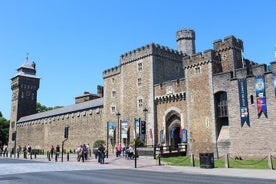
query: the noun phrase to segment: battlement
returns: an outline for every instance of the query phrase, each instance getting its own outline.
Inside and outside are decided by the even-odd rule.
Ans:
[[[176,36],[176,41],[178,41],[184,39],[191,40],[195,40],[195,34],[194,30],[190,29],[185,29],[177,31]]]
[[[191,56],[188,56],[184,57],[184,69],[190,68],[196,66],[204,64],[213,60],[216,58],[216,52],[213,50],[210,49],[203,52],[203,56],[201,52],[199,53],[197,53]]]
[[[105,70],[104,69],[103,76],[104,79],[111,76],[119,74],[121,71],[121,67],[119,66],[117,66],[112,68]]]
[[[138,60],[151,55],[159,56],[169,58],[173,60],[181,60],[184,55],[183,53],[176,50],[171,49],[171,48],[159,45],[160,44],[151,43],[134,50],[121,55],[120,59],[120,63],[121,65],[124,64]]]
[[[243,41],[231,35],[231,36],[226,37],[225,36],[224,41],[223,43],[221,39],[213,41],[213,46],[214,50],[219,51],[221,51],[231,49],[239,49],[243,50]]]

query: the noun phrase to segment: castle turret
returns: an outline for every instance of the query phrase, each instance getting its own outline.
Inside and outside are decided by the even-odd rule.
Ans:
[[[10,149],[15,147],[16,133],[16,124],[18,120],[22,117],[34,114],[36,113],[37,93],[38,87],[39,89],[39,84],[40,78],[36,76],[36,73],[35,64],[30,64],[27,56],[25,63],[17,69],[17,74],[11,80],[12,97],[11,106],[12,110],[11,111],[10,123],[9,138],[9,147]]]
[[[176,39],[178,47],[178,51],[181,51],[186,54],[191,56],[191,55],[195,54],[195,34],[194,30],[190,29],[185,29],[177,31],[176,35]]]

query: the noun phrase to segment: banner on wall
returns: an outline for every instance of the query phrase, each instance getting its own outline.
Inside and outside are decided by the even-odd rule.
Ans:
[[[174,127],[172,127],[170,135],[170,138],[173,139],[174,137]]]
[[[141,121],[141,137],[143,141],[145,141],[146,129],[146,122],[145,121]]]
[[[165,143],[164,134],[164,130],[161,130],[160,133],[160,143],[163,144]]]
[[[255,76],[255,88],[256,90],[257,104],[258,118],[260,118],[261,114],[264,113],[264,114],[267,119],[267,109],[266,102],[265,85],[265,80],[263,75],[261,76]]]
[[[238,79],[238,88],[239,94],[240,110],[240,114],[241,124],[242,128],[245,122],[248,126],[250,126],[249,111],[248,107],[247,90],[247,82],[246,78],[242,79]]]
[[[182,136],[181,139],[182,143],[187,143],[187,130],[186,129],[182,129],[181,132],[182,132]]]
[[[115,123],[113,122],[108,122],[108,137],[109,139],[114,138],[114,137]]]
[[[128,124],[128,122],[126,121],[122,121],[121,124],[121,138],[127,138]]]
[[[140,135],[140,118],[135,118],[134,120],[135,134],[134,132],[135,138],[135,139],[139,137]]]
[[[151,128],[150,127],[149,132],[150,139],[153,139],[153,133]]]

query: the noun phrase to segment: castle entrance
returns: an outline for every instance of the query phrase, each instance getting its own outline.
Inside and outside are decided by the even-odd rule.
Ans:
[[[225,126],[229,126],[228,112],[228,108],[227,93],[222,91],[215,94],[215,98],[216,122],[216,133],[217,137],[216,138],[218,139],[220,133],[222,128]]]
[[[171,111],[167,114],[166,119],[166,142],[167,146],[171,146],[173,149],[177,149],[178,148],[178,144],[181,143],[181,138],[180,134],[181,130],[181,122],[180,115],[178,112],[174,111]]]

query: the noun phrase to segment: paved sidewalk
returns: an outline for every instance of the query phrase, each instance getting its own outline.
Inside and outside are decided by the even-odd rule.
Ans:
[[[239,177],[258,178],[271,179],[276,180],[276,170],[268,170],[246,169],[222,168],[205,169],[197,167],[183,166],[176,166],[162,165],[164,164],[159,165],[158,160],[156,160],[151,157],[142,157],[137,158],[136,163],[137,168],[135,168],[135,160],[129,160],[122,157],[116,157],[112,155],[105,159],[105,164],[101,164],[93,157],[91,157],[87,160],[78,162],[75,155],[70,154],[69,161],[67,161],[67,155],[63,155],[63,162],[61,162],[61,158],[60,156],[57,163],[54,158],[49,161],[45,155],[38,155],[36,159],[35,158],[31,159],[34,161],[53,162],[57,164],[70,165],[73,169],[72,164],[79,168],[92,169],[132,169],[153,171],[160,172],[177,172],[193,174],[213,175],[228,176]],[[22,157],[19,159],[23,159]]]

